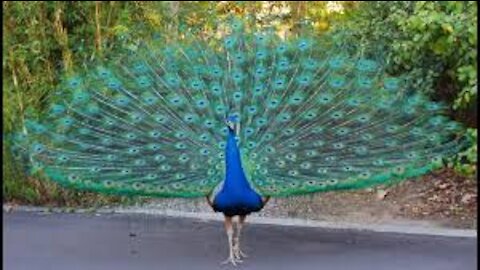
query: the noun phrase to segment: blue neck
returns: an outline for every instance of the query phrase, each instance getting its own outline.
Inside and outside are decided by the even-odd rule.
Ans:
[[[229,132],[226,145],[225,152],[226,172],[226,176],[224,184],[223,189],[234,190],[242,190],[246,188],[251,188],[247,180],[242,167],[240,153],[235,138],[235,134],[233,130],[229,129]]]
[[[228,135],[226,147],[225,151],[226,173],[222,188],[215,195],[213,203],[214,210],[222,212],[227,216],[246,215],[252,212],[258,211],[264,206],[260,195],[252,188],[247,180],[241,164],[241,158],[239,149],[236,143],[234,130],[230,130]]]

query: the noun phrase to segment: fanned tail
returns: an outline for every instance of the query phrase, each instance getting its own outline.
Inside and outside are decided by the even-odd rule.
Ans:
[[[64,185],[109,193],[185,197],[204,196],[223,180],[225,140],[228,130],[224,123],[225,116],[237,116],[241,127],[238,139],[248,179],[262,195],[276,196],[361,187],[417,176],[442,166],[442,160],[456,153],[463,145],[460,124],[448,119],[444,105],[430,100],[404,83],[408,78],[390,76],[385,73],[384,64],[361,50],[351,53],[351,48],[336,47],[332,38],[322,40],[306,36],[283,39],[270,32],[251,33],[241,22],[235,22],[222,39],[201,40],[195,37],[182,40],[161,39],[157,44],[152,44],[66,79],[54,97],[55,102],[41,121],[27,120],[27,132],[17,137],[17,147],[27,153],[37,168],[42,168],[50,178]]]

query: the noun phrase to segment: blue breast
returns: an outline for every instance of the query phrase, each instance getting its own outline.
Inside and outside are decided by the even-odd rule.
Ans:
[[[226,170],[226,175],[221,189],[215,196],[213,202],[213,207],[215,211],[223,212],[226,216],[245,215],[260,210],[263,206],[262,200],[260,195],[252,189],[246,177],[242,167],[240,153],[235,140],[235,133],[230,129],[228,136],[225,152]]]

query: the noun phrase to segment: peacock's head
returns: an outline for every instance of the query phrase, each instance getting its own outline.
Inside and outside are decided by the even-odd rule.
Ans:
[[[225,118],[225,121],[227,126],[231,131],[235,131],[239,128],[239,124],[238,117],[237,115],[232,115],[234,116],[229,116]]]

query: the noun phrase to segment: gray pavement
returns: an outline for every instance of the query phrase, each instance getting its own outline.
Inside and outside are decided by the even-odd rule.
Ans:
[[[25,212],[3,213],[3,247],[4,269],[11,270],[57,270],[81,269],[85,270],[108,269],[120,270],[127,269],[235,269],[233,266],[219,265],[227,257],[227,242],[222,223],[217,221],[204,221],[196,219],[167,217],[135,214],[103,214],[99,215],[87,214],[47,214],[36,212]],[[363,231],[250,224],[243,230],[244,250],[250,257],[236,269],[308,269],[402,270],[464,270],[477,269],[477,238],[472,238],[414,235]]]

